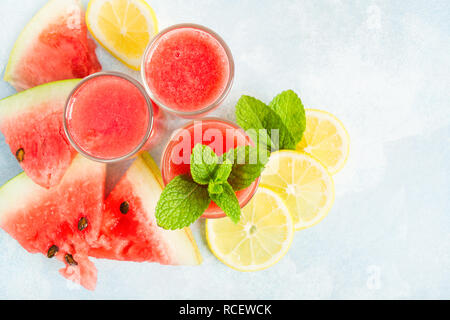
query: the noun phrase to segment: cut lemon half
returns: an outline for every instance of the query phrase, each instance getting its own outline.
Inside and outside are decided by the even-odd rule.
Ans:
[[[328,213],[331,208],[334,201],[334,184],[331,176],[322,164],[307,154],[295,151],[279,151],[272,154],[266,167],[261,176],[261,185],[270,189],[278,194],[284,201],[292,215],[296,230],[304,229],[313,226],[322,220]]]
[[[209,246],[214,255],[222,262],[235,270],[248,272],[263,270],[277,263],[287,252],[292,242],[295,231],[293,221],[288,209],[281,198],[277,194],[270,190],[265,188],[259,188],[253,198],[246,207],[242,209],[241,220],[238,224],[233,223],[230,219],[226,218],[220,219],[210,219],[206,221],[206,235]]]
[[[297,150],[305,152],[313,156],[326,166],[328,170],[331,174],[335,174],[343,168],[349,155],[349,145],[350,138],[342,122],[333,115],[324,111],[313,109],[306,109],[306,129],[304,133],[302,141],[297,146]]]
[[[90,0],[86,14],[86,21],[88,29],[96,40],[107,50],[113,55],[129,67],[135,70],[140,70],[142,57],[152,37],[158,32],[157,20],[153,10],[145,0]]]

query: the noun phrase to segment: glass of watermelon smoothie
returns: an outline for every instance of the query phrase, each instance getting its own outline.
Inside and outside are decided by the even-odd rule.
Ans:
[[[161,163],[161,167],[163,180],[166,185],[175,177],[183,174],[190,175],[190,159],[192,151],[196,144],[202,144],[207,145],[213,149],[215,153],[219,156],[239,146],[251,145],[254,146],[253,142],[243,129],[232,123],[227,121],[215,118],[205,118],[205,119],[193,121],[175,131],[169,141],[163,153]],[[251,199],[256,191],[260,180],[259,178],[247,188],[236,192],[237,198],[242,209]],[[212,201],[202,218],[221,218],[226,216],[224,212]]]
[[[141,70],[144,85],[155,104],[176,115],[186,118],[198,118],[217,108],[224,100],[231,89],[234,77],[234,62],[231,51],[222,38],[213,31],[205,27],[194,24],[179,24],[168,28],[159,33],[148,46],[143,58]]]
[[[139,82],[124,74],[116,72],[100,72],[87,77],[76,86],[68,98],[64,112],[64,128],[67,138],[75,149],[80,153],[91,160],[108,163],[121,161],[131,158],[141,151],[153,135],[154,112],[152,103],[145,90]]]

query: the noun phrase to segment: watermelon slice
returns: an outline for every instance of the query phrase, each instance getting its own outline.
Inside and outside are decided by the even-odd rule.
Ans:
[[[77,156],[57,187],[47,190],[37,185],[24,173],[11,180],[0,189],[0,226],[15,239],[30,253],[41,253],[49,257],[55,257],[65,263],[66,267],[60,271],[63,276],[92,290],[95,288],[97,273],[94,264],[88,260],[89,246],[98,239],[102,215],[106,169],[105,165]]]
[[[84,11],[79,0],[50,0],[32,19],[26,26],[20,35],[13,48],[5,74],[4,80],[10,82],[19,92],[45,83],[68,79],[83,78],[102,69],[95,53],[96,44],[88,36],[85,20]]]
[[[9,145],[12,153],[14,154],[24,170],[33,181],[46,188],[57,185],[61,179],[76,153],[65,136],[63,125],[63,115],[65,102],[71,91],[80,80],[67,80],[43,85],[20,93],[0,101],[0,131],[4,134],[6,141]]]
[[[155,208],[163,188],[163,182],[158,168],[149,154],[145,152],[136,160],[121,180],[106,199],[102,225],[99,239],[96,244],[91,248],[90,255],[97,258],[101,258],[126,261],[145,262],[156,262],[167,265],[196,265],[201,263],[201,256],[190,229],[174,231],[167,231],[157,226],[155,215]]]

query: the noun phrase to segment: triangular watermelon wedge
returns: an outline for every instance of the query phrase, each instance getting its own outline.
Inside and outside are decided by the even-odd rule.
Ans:
[[[98,237],[101,224],[104,194],[104,186],[106,171],[106,166],[87,159],[78,155],[73,161],[59,185],[51,189],[46,189],[36,185],[24,172],[11,180],[0,189],[0,226],[15,239],[30,253],[41,253],[49,257],[53,256],[65,263],[66,267],[60,273],[67,278],[82,285],[87,288],[93,290],[96,284],[97,274],[95,266],[88,259],[88,253],[90,244],[94,243]]]
[[[30,21],[21,33],[12,50],[4,78],[19,91],[25,90],[45,83],[74,78],[83,78],[102,69],[95,53],[96,43],[89,38],[85,21],[85,13],[79,0],[50,0]]]
[[[155,215],[155,208],[163,188],[163,184],[159,169],[149,154],[145,152],[136,160],[121,180],[106,199],[102,225],[99,239],[96,244],[91,248],[90,255],[97,258],[127,261],[144,262],[155,262],[167,265],[196,265],[201,263],[202,259],[189,227],[183,230],[172,231],[165,230],[157,226]]]
[[[77,152],[71,146],[64,133],[63,124],[64,105],[71,91],[78,84],[79,80],[67,80],[43,85],[17,94],[0,101],[0,129],[10,147],[11,151],[29,177],[38,184],[47,188],[58,184]]]

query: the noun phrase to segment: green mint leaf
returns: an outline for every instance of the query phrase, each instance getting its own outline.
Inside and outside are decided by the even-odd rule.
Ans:
[[[226,182],[222,184],[223,192],[218,194],[214,194],[210,193],[210,197],[225,213],[234,223],[238,223],[240,221],[241,211],[240,205],[235,193],[231,185]]]
[[[228,182],[236,192],[237,191],[242,190],[250,186],[261,174],[268,161],[270,153],[266,149],[249,146],[241,146],[231,150],[223,156],[228,160],[233,163],[232,171],[228,179]]]
[[[156,207],[156,214],[157,224],[164,229],[172,230],[181,229],[190,225],[200,217],[208,207],[211,201],[209,197],[207,188],[196,183],[189,176],[181,175],[176,177],[166,186],[161,195]]]
[[[300,142],[303,136],[306,126],[306,119],[305,110],[301,100],[295,92],[291,90],[287,90],[276,96],[273,100],[269,105],[279,116],[291,134],[294,139],[296,145]]]
[[[294,139],[278,114],[268,106],[256,98],[245,95],[241,97],[236,106],[236,111],[237,123],[243,128],[256,144],[266,146],[268,150],[275,151],[281,149],[295,149],[296,144]]]
[[[190,169],[193,180],[199,184],[203,185],[207,185],[210,181],[214,180],[216,171],[218,167],[218,158],[214,151],[209,147],[201,144],[197,144],[192,151]]]
[[[208,186],[208,193],[211,194],[219,194],[223,193],[224,189],[223,188],[223,182],[211,182]]]
[[[233,165],[232,162],[227,159],[223,159],[225,160],[220,164],[219,164],[215,173],[214,181],[217,182],[226,182],[231,173]]]

